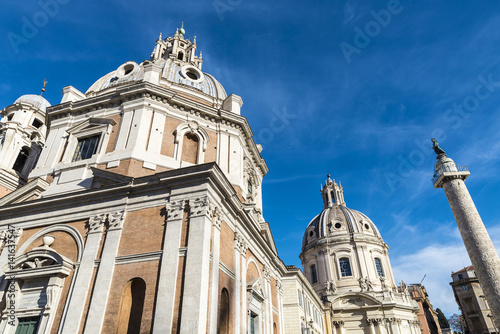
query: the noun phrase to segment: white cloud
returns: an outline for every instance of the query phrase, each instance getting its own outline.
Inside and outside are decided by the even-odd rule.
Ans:
[[[439,308],[448,316],[454,313],[459,313],[457,305],[449,282],[451,281],[451,273],[459,270],[471,264],[457,228],[453,232],[454,237],[450,238],[443,234],[446,238],[442,244],[434,244],[421,249],[414,253],[393,257],[392,262],[393,273],[397,282],[403,280],[407,283],[420,283],[420,280],[426,275],[423,283],[429,295],[430,300],[434,308]],[[500,225],[489,229],[490,236],[497,250],[500,249]]]

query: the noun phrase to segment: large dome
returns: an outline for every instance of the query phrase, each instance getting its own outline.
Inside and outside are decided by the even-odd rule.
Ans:
[[[192,41],[177,33],[174,37],[169,37],[165,39],[159,38],[151,56],[151,60],[146,60],[139,64],[133,61],[129,61],[121,65],[115,70],[102,77],[98,80],[87,90],[86,95],[91,96],[97,94],[110,88],[128,83],[146,81],[154,83],[166,87],[173,88],[181,94],[188,95],[193,95],[204,100],[209,104],[220,105],[227,96],[226,92],[222,85],[211,75],[201,71],[202,60],[201,56],[195,56],[196,46],[196,40]]]

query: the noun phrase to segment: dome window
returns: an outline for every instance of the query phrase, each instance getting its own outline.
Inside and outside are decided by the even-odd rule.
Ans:
[[[336,225],[334,225],[336,229],[340,229],[342,226],[342,224],[338,222],[336,223],[334,224]]]
[[[138,65],[134,62],[127,62],[119,67],[116,71],[116,75],[118,79],[127,76],[131,75],[138,67]]]
[[[352,276],[352,272],[349,258],[340,258],[339,261],[339,266],[342,278],[343,277],[345,277]]]
[[[385,277],[381,261],[379,258],[375,258],[375,262],[377,273],[379,277]]]
[[[309,236],[312,237],[314,236],[314,231],[311,230],[309,233]]]
[[[186,79],[196,83],[200,83],[204,80],[204,76],[202,72],[196,67],[191,65],[186,65],[181,68],[181,75]]]
[[[366,230],[369,230],[369,226],[366,222],[364,225],[364,226]]]

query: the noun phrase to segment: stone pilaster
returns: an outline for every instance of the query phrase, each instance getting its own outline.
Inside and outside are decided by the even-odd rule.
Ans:
[[[266,304],[266,319],[265,326],[267,330],[267,334],[272,332],[273,319],[272,318],[272,300],[271,279],[271,272],[270,267],[266,265],[264,268],[264,270],[263,274],[264,278],[265,290],[267,295]]]
[[[464,181],[470,173],[464,170],[459,171],[452,159],[448,158],[445,154],[440,154],[436,166],[436,173],[438,177],[433,185],[437,188],[442,187],[444,190],[462,237],[469,256],[490,307],[495,323],[500,324],[500,260],[482,220],[466,187]]]
[[[183,309],[190,311],[182,312],[180,333],[206,333],[208,313],[207,311],[209,287],[210,247],[210,243],[212,220],[212,214],[213,208],[210,204],[207,196],[202,196],[189,201],[190,214],[189,215],[189,223],[188,246],[186,252],[186,256],[185,283],[183,295]]]
[[[157,334],[170,332],[172,327],[174,309],[176,285],[178,274],[179,253],[182,225],[182,221],[184,214],[185,200],[175,200],[166,204],[166,224],[162,255],[160,262],[160,271],[158,281],[157,298],[153,328],[153,333]]]
[[[106,307],[110,289],[112,282],[115,265],[115,260],[118,251],[123,225],[125,218],[125,211],[117,211],[107,215],[109,226],[96,278],[93,292],[86,323],[85,329],[85,333],[100,333],[106,312]]]
[[[277,293],[278,297],[279,323],[279,329],[280,333],[284,333],[284,324],[283,305],[283,287],[282,282],[277,279],[276,281]]]
[[[235,283],[234,300],[234,305],[236,306],[235,310],[236,309],[241,306],[242,303],[246,303],[246,300],[241,301],[241,290],[242,290],[240,285],[241,281],[241,265],[240,267],[241,257],[240,253],[241,251],[241,246],[243,242],[242,238],[237,231],[235,232],[234,241],[234,248],[235,270],[235,278],[234,285]],[[245,318],[241,318],[241,314],[238,312],[234,312],[234,334],[240,333],[241,327],[245,325],[240,322],[245,322]]]
[[[243,240],[241,240],[240,248],[241,260],[240,267],[241,265],[241,333],[247,333],[247,321],[246,317],[247,313],[247,285],[246,281],[247,263],[246,255],[248,248],[248,244]]]
[[[90,290],[90,286],[94,269],[94,262],[97,256],[104,228],[104,223],[106,218],[106,214],[100,214],[89,218],[89,229],[81,261],[75,272],[75,280],[74,287],[68,298],[68,304],[67,311],[62,320],[62,326],[61,333],[68,334],[79,333],[81,320],[88,294]]]
[[[219,293],[219,276],[220,254],[220,235],[221,223],[223,219],[223,215],[219,208],[215,210],[215,215],[213,219],[212,251],[212,264],[211,277],[210,300],[210,320],[209,324],[210,328],[209,333],[217,334],[218,309]]]

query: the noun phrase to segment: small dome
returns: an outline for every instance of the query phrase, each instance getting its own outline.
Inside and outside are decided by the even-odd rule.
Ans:
[[[46,108],[51,106],[51,104],[44,98],[40,95],[28,94],[22,96],[17,99],[14,103],[27,103],[32,105],[36,108],[44,112],[46,112]]]
[[[383,242],[382,238],[375,224],[364,214],[358,211],[347,208],[344,199],[342,186],[338,184],[329,177],[326,183],[322,188],[321,192],[323,197],[324,207],[323,211],[311,220],[306,229],[303,239],[303,250],[325,238],[337,238],[350,237],[357,234],[363,237],[374,238],[378,239]]]

